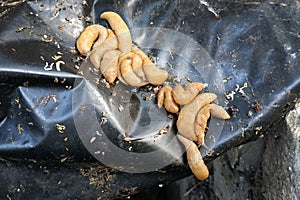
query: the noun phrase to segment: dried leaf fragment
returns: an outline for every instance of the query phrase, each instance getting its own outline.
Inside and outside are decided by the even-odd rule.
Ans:
[[[21,125],[22,124],[18,124],[17,128],[18,130],[18,134],[21,135],[24,130]]]
[[[263,106],[257,101],[255,101],[253,105],[253,110],[254,108],[255,112],[257,112],[263,109]]]
[[[65,125],[57,124],[56,123],[56,127],[59,133],[64,133],[65,129],[66,131],[66,126]]]

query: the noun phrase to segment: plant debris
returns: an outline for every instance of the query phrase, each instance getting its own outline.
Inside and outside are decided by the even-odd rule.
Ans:
[[[19,28],[18,29],[17,27],[16,32],[21,32],[25,30],[26,29],[32,29],[35,27],[31,26],[24,26]]]
[[[258,112],[263,109],[263,106],[257,101],[256,100],[253,104],[253,108],[255,112]]]
[[[56,123],[56,127],[59,133],[64,133],[65,129],[66,131],[66,126],[65,125],[57,124]]]

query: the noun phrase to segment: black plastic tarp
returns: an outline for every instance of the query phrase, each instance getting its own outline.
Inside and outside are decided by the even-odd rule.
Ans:
[[[92,70],[89,61],[81,58],[75,48],[76,38],[87,24],[97,23],[108,26],[106,22],[98,17],[102,12],[110,10],[119,13],[129,26],[134,42],[138,45],[149,55],[155,58],[159,66],[166,69],[170,73],[169,83],[185,84],[191,81],[200,81],[208,83],[207,91],[217,93],[218,103],[226,108],[232,116],[230,120],[225,121],[214,119],[210,121],[206,139],[207,149],[201,147],[201,152],[207,163],[232,147],[261,138],[294,104],[300,90],[299,76],[300,32],[299,28],[300,14],[298,1],[241,1],[211,2],[191,0],[169,1],[129,1],[8,1],[0,4],[0,78],[1,82],[0,89],[0,194],[1,198],[16,199],[71,199],[120,198],[141,191],[150,187],[178,180],[191,174],[187,166],[182,147],[176,139],[176,115],[171,116],[162,109],[158,109],[153,95],[154,87],[133,88],[120,83],[107,86],[98,73]],[[168,130],[167,134],[159,134],[162,128]],[[132,141],[125,140],[132,137]]]

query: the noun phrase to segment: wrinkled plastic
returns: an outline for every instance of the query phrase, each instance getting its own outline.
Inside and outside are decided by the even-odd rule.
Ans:
[[[294,104],[299,95],[300,88],[299,47],[299,27],[300,15],[296,0],[287,4],[272,2],[215,3],[207,7],[202,1],[165,1],[100,1],[83,3],[79,1],[75,2],[35,1],[16,4],[7,4],[1,8],[0,47],[1,78],[0,113],[0,153],[0,196],[8,198],[75,198],[113,198],[126,196],[159,184],[177,180],[190,174],[185,158],[173,152],[174,148],[164,148],[176,135],[175,118],[170,120],[164,111],[155,108],[155,99],[144,101],[142,94],[148,92],[146,87],[135,91],[122,84],[108,89],[105,84],[95,85],[91,83],[95,75],[91,74],[88,79],[76,68],[86,61],[78,59],[79,55],[74,48],[76,38],[85,26],[87,17],[92,13],[91,22],[109,26],[98,16],[104,11],[111,10],[120,14],[133,32],[134,38],[147,52],[159,58],[160,65],[173,73],[185,76],[194,81],[213,81],[207,77],[218,77],[217,84],[210,84],[209,90],[218,94],[219,103],[227,108],[232,115],[231,119],[225,122],[221,132],[212,138],[210,134],[205,138],[210,152],[201,147],[201,152],[206,161],[210,161],[231,148],[256,139],[268,133],[268,129],[281,118]],[[82,132],[91,132],[93,127],[77,126],[84,116],[79,114],[83,110],[90,111],[90,104],[94,100],[89,91],[90,87],[100,102],[91,111],[95,111],[95,116],[100,120],[104,110],[104,105],[109,104],[111,91],[119,91],[113,100],[116,106],[110,106],[110,114],[108,124],[101,131],[117,146],[124,149],[132,148],[136,152],[149,152],[160,150],[160,156],[153,157],[153,162],[173,162],[164,168],[145,173],[127,173],[106,167],[95,159],[91,149],[86,148],[85,141],[90,143],[91,137],[83,138]],[[215,67],[216,73],[205,75],[197,75],[195,68],[177,55],[171,56],[169,52],[159,49],[149,49],[137,29],[158,27],[179,32],[198,42],[208,53],[203,51],[203,62]],[[131,106],[124,104],[133,120],[130,124],[119,109],[120,104],[129,101]],[[167,135],[156,137],[157,131],[167,125],[171,127]],[[152,128],[145,130],[135,125],[140,123],[153,124]],[[121,100],[121,92],[126,90],[130,91],[129,99]],[[136,139],[129,144],[124,139],[125,135]],[[64,61],[59,70],[55,64],[58,60]],[[125,165],[134,165],[129,157]],[[217,19],[212,9],[222,17]],[[262,109],[255,110],[255,105],[261,105]],[[179,143],[175,141],[175,147],[181,148]],[[218,85],[225,88],[218,91]],[[168,68],[168,63],[172,64],[172,69]],[[210,60],[204,60],[209,55]],[[52,70],[47,71],[52,64]]]

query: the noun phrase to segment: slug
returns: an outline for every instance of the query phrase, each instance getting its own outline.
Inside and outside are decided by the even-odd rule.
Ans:
[[[209,172],[207,167],[204,162],[199,150],[197,146],[193,141],[189,140],[184,137],[180,135],[177,135],[177,137],[181,143],[185,146],[187,157],[187,159],[189,166],[195,177],[201,181],[203,181],[209,177]]]

